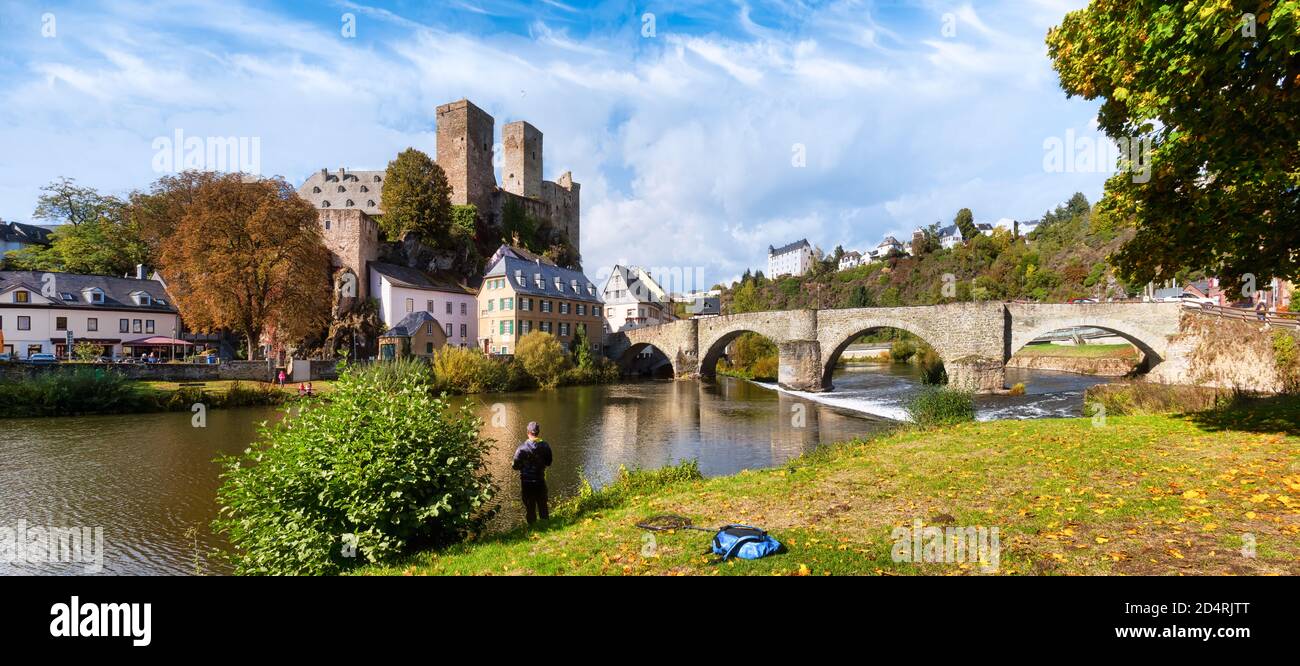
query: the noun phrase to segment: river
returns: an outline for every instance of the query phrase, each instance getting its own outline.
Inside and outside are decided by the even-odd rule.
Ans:
[[[912,365],[883,365],[843,369],[834,376],[835,392],[813,396],[723,377],[715,385],[692,381],[654,381],[456,398],[473,403],[485,423],[482,434],[497,441],[489,467],[502,486],[500,525],[519,522],[518,483],[510,468],[510,457],[529,420],[538,420],[556,455],[549,479],[552,496],[574,492],[583,474],[597,487],[611,479],[620,466],[651,468],[694,458],[709,476],[778,465],[821,444],[868,435],[890,427],[919,385]],[[225,567],[207,554],[225,544],[207,526],[216,514],[215,495],[219,482],[215,456],[238,453],[255,439],[259,422],[280,417],[274,408],[209,411],[206,428],[193,428],[189,413],[0,420],[0,528],[18,525],[104,528],[104,574],[162,574],[225,573]],[[1079,415],[1083,389],[1104,379],[1041,371],[1008,369],[1007,381],[1027,384],[1025,396],[982,396],[977,399],[977,418],[1025,418]],[[81,564],[16,564],[0,561],[0,574],[70,574],[84,571]]]

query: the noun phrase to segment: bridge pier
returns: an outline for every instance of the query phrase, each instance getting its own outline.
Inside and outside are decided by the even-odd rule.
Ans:
[[[782,387],[792,390],[818,392],[824,390],[820,342],[816,340],[798,340],[778,343],[778,384]]]
[[[944,366],[948,376],[949,386],[962,390],[980,393],[988,393],[1003,390],[1005,382],[1005,366],[999,359],[976,356],[968,356],[945,362]]]

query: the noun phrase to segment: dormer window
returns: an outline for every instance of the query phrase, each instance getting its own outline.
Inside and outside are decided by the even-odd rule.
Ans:
[[[337,192],[341,193],[346,192],[346,190],[345,186],[341,185],[340,184],[337,188]]]
[[[86,302],[93,304],[103,304],[105,300],[105,295],[101,288],[94,287],[83,290],[83,296]]]
[[[542,277],[540,273],[534,273],[534,279],[536,288],[541,289],[545,289],[545,285]]]
[[[66,292],[61,292],[61,296],[64,302],[71,302],[75,301],[75,297],[70,293]]]
[[[376,206],[376,204],[374,200],[368,200],[368,207],[372,208]]]
[[[563,283],[561,278],[557,276],[554,279],[554,285],[556,290],[562,292],[563,290]]]
[[[378,175],[373,176],[373,181],[377,183],[382,181],[382,177]]]
[[[352,207],[355,205],[353,200],[349,199],[345,202],[348,207]]]
[[[23,290],[19,290],[15,292],[14,291],[13,302],[18,303],[30,303],[30,292]]]
[[[319,186],[314,186],[313,189],[313,193],[321,193],[322,191]]]
[[[572,279],[570,283],[571,288],[574,293],[579,293],[578,283],[576,279]]]
[[[132,293],[135,303],[140,306],[151,306],[153,302],[152,296],[146,292],[141,291],[137,291]]]
[[[367,186],[363,185],[360,187],[360,191],[364,193],[369,192],[369,190]]]
[[[328,200],[324,200],[322,203],[322,207],[327,208],[331,206],[330,202]]]
[[[515,279],[517,283],[521,286],[525,285],[525,279],[521,270],[515,270]]]

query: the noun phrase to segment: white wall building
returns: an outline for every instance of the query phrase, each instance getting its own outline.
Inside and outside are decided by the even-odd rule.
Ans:
[[[153,352],[163,357],[176,350],[170,342],[180,334],[180,317],[160,281],[148,279],[24,271],[0,271],[0,332],[3,336],[3,352],[17,359],[28,359],[32,354],[49,353],[65,359],[70,356],[69,337],[74,345],[85,342],[100,346],[100,354],[108,356],[136,356]]]
[[[798,241],[779,248],[769,247],[767,276],[773,278],[783,275],[801,276],[811,269],[815,254],[813,248],[805,238]]]
[[[862,265],[863,259],[861,253],[854,251],[847,251],[840,258],[838,270],[842,271]]]
[[[602,299],[605,305],[606,333],[615,332],[641,326],[666,323],[676,319],[672,299],[647,271],[638,267],[616,265],[602,290]]]
[[[444,330],[449,346],[475,346],[477,338],[477,295],[473,290],[449,280],[438,280],[417,269],[379,262],[369,262],[370,294],[380,302],[380,315],[387,328],[392,328],[410,314],[420,311],[429,312]]]

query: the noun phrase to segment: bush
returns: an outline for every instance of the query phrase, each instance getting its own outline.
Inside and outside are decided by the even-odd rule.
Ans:
[[[779,365],[779,360],[777,356],[765,356],[760,358],[753,364],[751,373],[754,380],[776,381],[778,377]]]
[[[915,354],[916,350],[915,344],[908,340],[898,340],[891,343],[890,355],[895,362],[906,362]]]
[[[531,377],[543,388],[552,388],[558,385],[569,367],[569,357],[556,337],[546,332],[536,331],[524,336],[517,345],[516,357],[527,373]]]
[[[917,363],[921,373],[920,379],[923,384],[932,385],[947,384],[948,378],[945,367],[941,358],[932,348],[926,346],[916,352],[912,359]]]
[[[930,427],[948,425],[974,420],[975,416],[973,393],[942,387],[927,387],[912,399],[907,406],[907,413],[914,423],[922,427]]]
[[[629,469],[620,465],[615,481],[598,490],[594,490],[584,473],[581,479],[581,485],[578,494],[558,503],[554,512],[555,516],[572,518],[585,512],[616,507],[637,496],[652,496],[665,489],[678,484],[702,480],[705,476],[700,472],[697,460],[686,460],[674,465],[651,470]]]
[[[1008,395],[1015,396],[1020,396],[1025,394],[1026,390],[1026,385],[1023,383],[1017,383],[1011,387],[1008,392]]]
[[[467,407],[454,411],[445,401],[432,397],[430,373],[414,364],[377,364],[363,368],[344,367],[329,400],[308,399],[297,416],[263,428],[259,438],[243,455],[221,458],[223,483],[217,494],[221,509],[213,529],[228,537],[232,550],[227,554],[237,574],[334,574],[367,563],[388,563],[411,551],[454,543],[481,530],[493,512],[488,508],[495,491],[484,460],[492,445],[477,434],[481,423]]]
[[[587,367],[578,366],[570,368],[564,373],[561,383],[565,385],[581,385],[615,383],[620,379],[620,369],[614,362],[601,358],[594,358]]]
[[[119,373],[104,369],[83,367],[48,371],[24,379],[0,381],[0,417],[29,417],[100,413],[121,413],[147,410],[155,407],[151,398],[136,390],[136,384]]]
[[[507,363],[491,358],[475,348],[445,346],[434,354],[432,366],[435,390],[456,393],[478,393],[490,391],[502,391],[517,387],[517,377],[512,376],[511,369]]]

